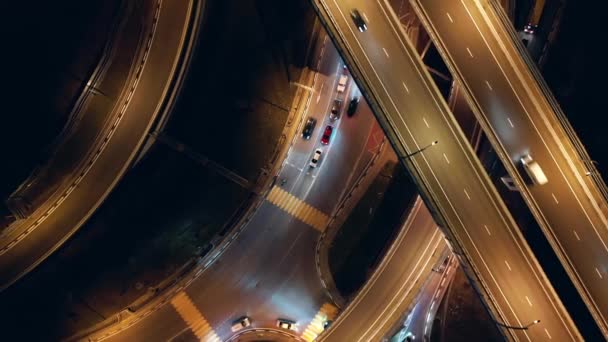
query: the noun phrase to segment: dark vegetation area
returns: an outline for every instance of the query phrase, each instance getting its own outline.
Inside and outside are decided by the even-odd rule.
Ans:
[[[414,185],[403,167],[393,162],[387,162],[352,211],[336,236],[329,250],[329,265],[338,289],[344,297],[348,298],[357,292],[371,274],[379,262],[401,226],[404,216],[409,210],[417,191]]]

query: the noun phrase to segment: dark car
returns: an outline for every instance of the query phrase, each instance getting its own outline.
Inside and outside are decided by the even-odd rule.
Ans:
[[[321,143],[325,145],[328,145],[330,141],[331,135],[333,131],[333,127],[329,125],[327,126],[326,126],[325,130],[321,139]]]
[[[330,118],[331,121],[334,121],[340,118],[340,112],[342,105],[342,101],[338,99],[334,99],[334,101],[331,109]]]
[[[365,21],[358,10],[357,9],[353,9],[350,14],[351,14],[351,17],[356,25],[360,32],[363,32],[367,30],[367,26]]]
[[[310,139],[316,125],[317,120],[311,117],[309,117],[306,122],[303,129],[302,133],[302,137],[305,139]]]
[[[358,96],[354,96],[350,101],[347,110],[347,114],[350,118],[351,117],[356,113],[358,106],[360,100]]]

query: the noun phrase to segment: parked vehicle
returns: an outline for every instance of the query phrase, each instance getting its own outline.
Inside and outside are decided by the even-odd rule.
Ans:
[[[350,101],[347,110],[347,116],[351,117],[356,113],[360,99],[358,96],[354,96]]]
[[[338,84],[337,89],[338,93],[342,93],[345,91],[347,82],[348,82],[348,76],[346,75],[341,75],[338,80]]]
[[[342,105],[342,100],[338,99],[334,99],[330,114],[330,120],[333,121],[334,121],[340,118],[340,113]]]
[[[322,154],[323,150],[319,148],[317,149],[316,149],[311,161],[309,165],[312,168],[316,168],[318,164]]]
[[[333,130],[333,127],[329,125],[327,125],[324,131],[323,135],[321,139],[321,143],[324,145],[328,145],[330,141]]]
[[[317,121],[315,118],[309,117],[306,122],[303,129],[302,133],[302,137],[307,140],[310,139],[316,125]]]

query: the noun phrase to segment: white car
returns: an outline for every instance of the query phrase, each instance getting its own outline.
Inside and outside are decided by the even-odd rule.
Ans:
[[[521,161],[524,169],[534,184],[541,185],[545,184],[549,181],[546,176],[537,162],[533,160],[529,154],[521,158]]]
[[[312,168],[316,168],[318,164],[323,151],[321,151],[323,150],[319,148],[317,149],[316,149],[311,161],[309,165]]]
[[[250,326],[252,324],[249,318],[250,317],[244,316],[238,319],[239,320],[234,321],[231,327],[231,331],[233,332],[237,332],[241,330]]]
[[[295,322],[290,320],[284,319],[279,318],[278,320],[277,318],[277,327],[288,330],[294,330],[295,332]]]

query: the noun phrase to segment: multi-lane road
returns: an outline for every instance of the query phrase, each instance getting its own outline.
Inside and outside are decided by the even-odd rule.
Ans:
[[[422,286],[432,273],[433,268],[438,264],[448,248],[443,236],[422,201],[418,198],[394,243],[388,251],[376,270],[366,284],[327,332],[320,336],[319,341],[333,341],[337,342],[348,341],[356,342],[379,341],[395,326],[406,311],[411,308]]]
[[[315,0],[313,3],[348,62],[353,64],[351,70],[361,78],[361,84],[372,102],[378,105],[376,114],[396,149],[404,154],[415,151],[436,140],[438,144],[407,160],[406,164],[417,180],[427,203],[434,213],[438,222],[442,222],[456,244],[464,250],[463,260],[485,300],[498,320],[509,326],[524,326],[540,318],[541,322],[527,330],[503,329],[503,333],[520,340],[582,340],[581,336],[534,257],[505,206],[434,84],[418,55],[401,30],[397,19],[387,2],[354,0],[343,1],[329,0]],[[359,32],[350,16],[352,8],[358,8],[367,23],[368,31]]]
[[[197,339],[208,341],[225,341],[242,336],[244,341],[258,333],[273,339],[289,334],[294,338],[314,339],[322,330],[323,319],[334,319],[338,312],[320,281],[315,256],[319,236],[328,224],[330,215],[338,208],[344,189],[350,188],[353,181],[373,155],[369,145],[374,118],[366,104],[361,103],[356,114],[352,118],[343,114],[341,119],[331,123],[328,116],[334,97],[345,95],[336,93],[337,76],[343,73],[339,56],[327,38],[321,59],[306,109],[300,119],[304,121],[310,116],[317,119],[317,124],[309,141],[301,137],[302,127],[298,130],[275,183],[263,201],[221,255],[183,290],[168,302],[156,309],[128,328],[118,331],[107,338],[117,341],[192,341]],[[236,333],[231,331],[232,322],[242,316],[250,317],[251,326]],[[320,140],[324,129],[329,124],[335,127],[329,145],[323,145]],[[295,321],[294,330],[279,329],[275,324],[279,318]],[[316,148],[324,149],[317,168],[308,167]],[[351,80],[349,88],[355,87]]]
[[[531,70],[534,66],[526,63],[512,38],[516,36],[513,28],[504,25],[494,7],[489,5],[489,0],[412,0],[437,46],[442,52],[454,75],[461,81],[473,107],[492,143],[513,177],[518,180],[524,198],[604,334],[608,339],[608,221],[605,215],[606,202],[598,196],[593,195],[599,193],[585,173],[587,169],[556,114],[559,109],[552,105]],[[520,158],[529,153],[539,164],[549,180],[545,185],[533,185],[522,178]]]
[[[197,20],[192,20],[197,8],[191,0],[165,1],[154,1],[145,23],[150,29],[140,42],[142,49],[133,67],[131,78],[111,115],[107,117],[89,113],[98,120],[97,124],[81,128],[88,131],[76,136],[81,137],[80,141],[73,139],[69,147],[73,152],[87,155],[74,170],[69,170],[70,175],[47,201],[29,217],[15,223],[0,236],[0,290],[10,285],[36,266],[66,241],[88,218],[103,201],[128,168],[146,139],[148,131],[163,108],[162,104],[173,90],[169,85],[182,68],[179,63],[183,48],[188,44],[186,33]],[[90,151],[81,151],[84,146],[91,147]],[[60,168],[53,172],[69,172]],[[144,17],[135,17],[136,20],[144,20]]]

